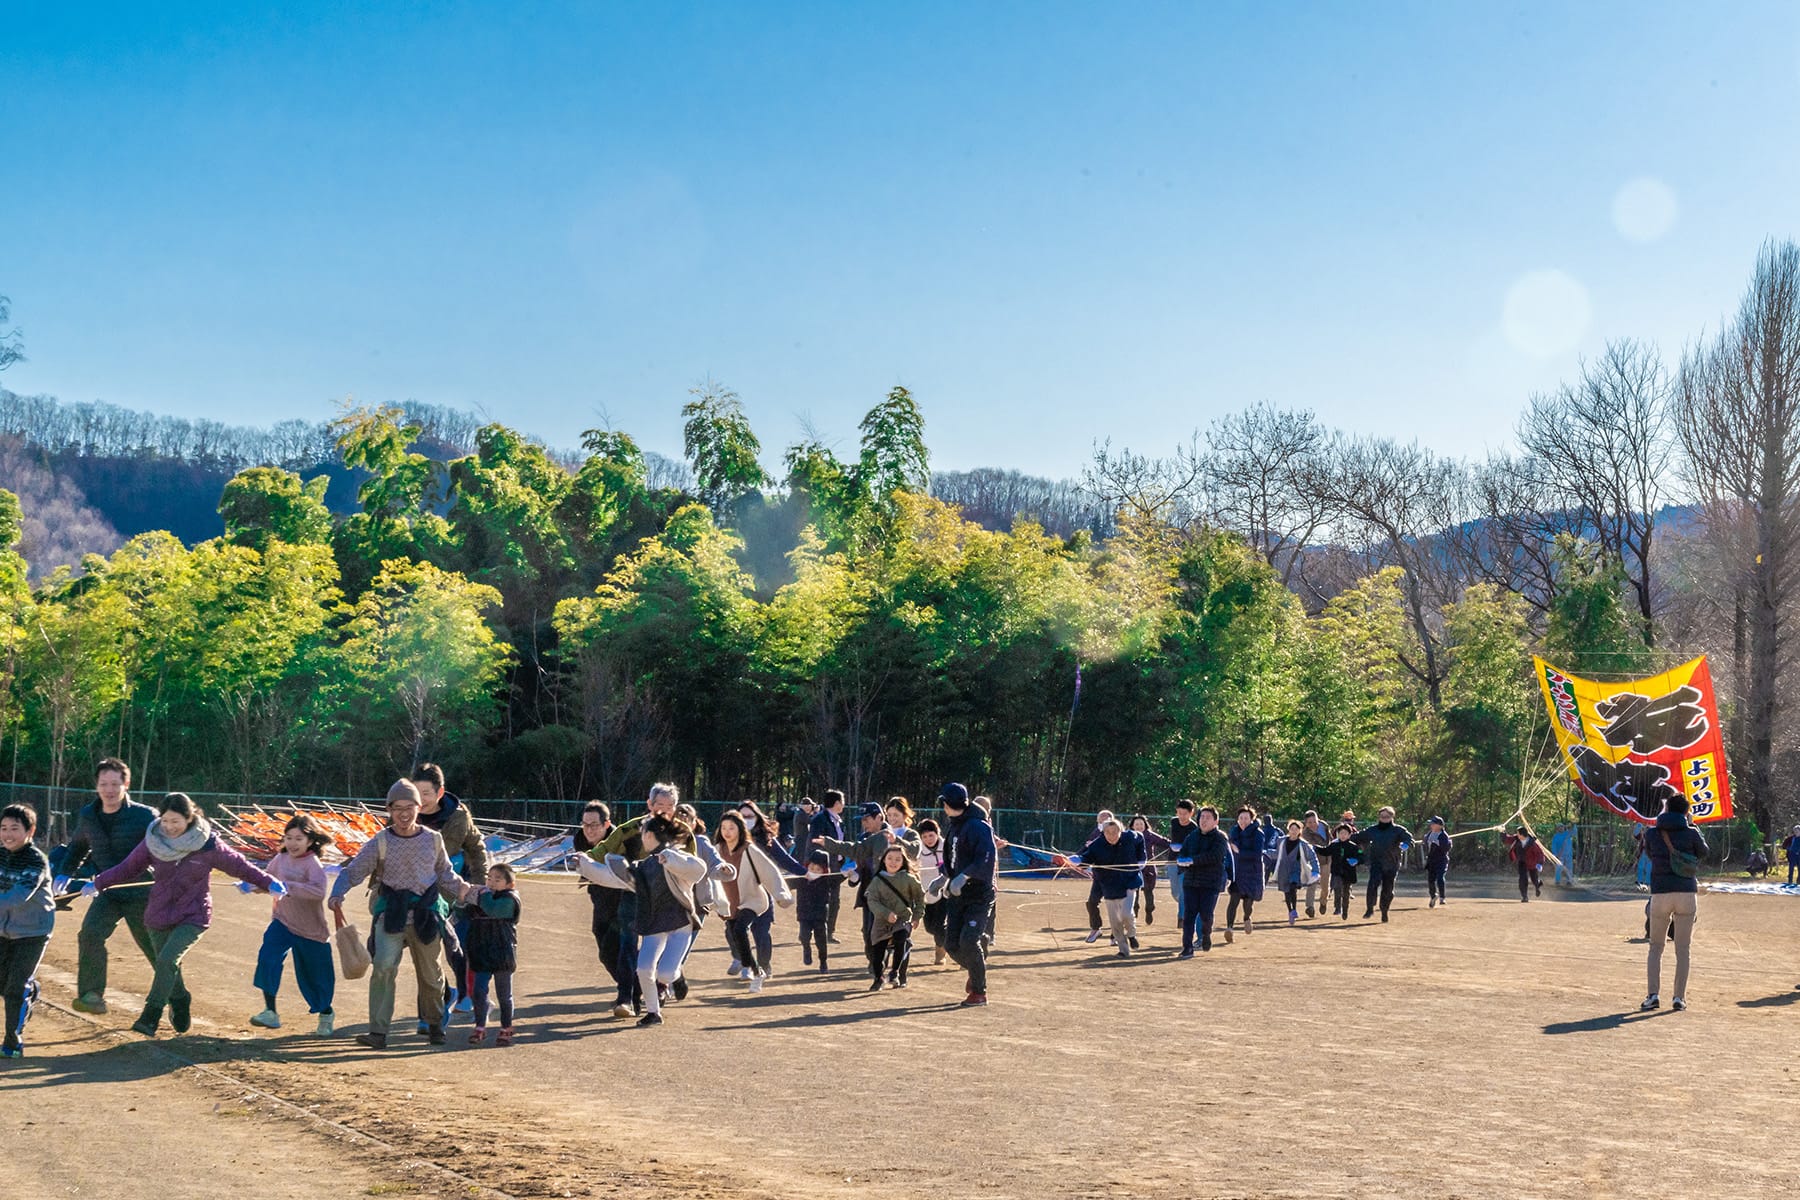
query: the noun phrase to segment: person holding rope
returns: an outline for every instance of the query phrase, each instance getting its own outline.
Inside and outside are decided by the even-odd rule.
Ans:
[[[1357,881],[1356,869],[1361,857],[1361,848],[1352,841],[1354,830],[1350,823],[1342,822],[1336,827],[1334,840],[1316,852],[1320,859],[1329,861],[1329,883],[1332,914],[1338,918],[1347,921],[1350,911],[1351,896]]]
[[[1092,870],[1095,883],[1100,888],[1118,957],[1127,958],[1132,950],[1139,948],[1134,917],[1134,895],[1142,886],[1146,854],[1142,838],[1135,833],[1126,831],[1115,816],[1101,826],[1101,836],[1086,847],[1081,856],[1071,856],[1069,861],[1081,863]]]
[[[1211,936],[1218,895],[1226,887],[1232,876],[1232,852],[1230,840],[1218,826],[1218,812],[1210,804],[1198,809],[1196,822],[1187,831],[1175,850],[1177,863],[1181,866],[1185,896],[1182,911],[1182,948],[1177,958],[1190,960],[1194,954],[1196,924],[1199,928],[1199,950],[1209,952],[1212,946]]]
[[[1102,933],[1102,911],[1103,891],[1099,874],[1093,873],[1090,879],[1090,888],[1085,904],[1089,925],[1089,933],[1085,941],[1090,944],[1098,941]],[[1111,810],[1103,809],[1096,814],[1096,823],[1084,842],[1082,851],[1070,858],[1079,863],[1087,853],[1102,839],[1105,825],[1115,817]]]
[[[766,818],[752,799],[740,802],[739,812],[750,835],[751,844],[763,852],[779,870],[789,876],[797,878],[806,875],[807,865],[780,843],[776,825]],[[773,933],[772,929],[776,906],[772,904],[753,921],[750,930],[756,956],[756,966],[765,980],[772,974]],[[799,847],[801,854],[807,853],[804,847]]]
[[[90,859],[96,874],[109,870],[123,862],[142,842],[147,828],[159,818],[155,809],[130,799],[131,770],[120,758],[102,758],[94,771],[97,799],[81,809],[54,884],[56,893],[67,892],[70,881]],[[121,920],[148,961],[154,964],[157,956],[144,917],[149,898],[148,885],[114,889],[89,905],[78,932],[77,995],[71,1006],[84,1013],[105,1014],[108,967],[107,943]]]
[[[1189,835],[1196,827],[1194,822],[1195,804],[1192,799],[1183,797],[1175,803],[1175,816],[1166,839],[1169,857],[1165,867],[1169,880],[1170,892],[1175,901],[1178,927],[1185,918],[1186,906],[1186,890],[1183,883],[1185,869],[1179,862],[1179,849]]]
[[[1533,886],[1540,899],[1542,894],[1541,871],[1545,858],[1543,847],[1528,829],[1522,826],[1518,831],[1502,835],[1509,846],[1508,856],[1517,867],[1518,885],[1522,903],[1529,902]]]
[[[1660,1007],[1661,962],[1666,939],[1674,937],[1676,963],[1672,1007],[1676,1011],[1685,1011],[1692,929],[1697,919],[1697,889],[1700,859],[1710,850],[1701,832],[1688,820],[1689,800],[1681,794],[1668,795],[1662,810],[1643,842],[1651,864],[1647,969],[1648,993],[1639,1010],[1652,1011]]]
[[[634,896],[626,891],[583,882],[582,886],[588,893],[592,908],[591,929],[600,963],[615,984],[615,1000],[611,1011],[614,1018],[632,1018],[641,1013],[641,1000],[636,971],[637,948],[635,931]],[[572,835],[573,850],[584,855],[603,843],[613,831],[609,807],[599,800],[584,805],[579,826]]]
[[[1243,931],[1247,936],[1253,932],[1252,915],[1254,903],[1262,899],[1265,881],[1263,828],[1257,823],[1257,813],[1247,804],[1237,810],[1235,827],[1230,834],[1234,860],[1224,932],[1224,941],[1231,945],[1238,906],[1242,905],[1244,917]]]
[[[1394,809],[1388,805],[1378,809],[1377,822],[1373,825],[1356,831],[1351,839],[1364,848],[1364,858],[1370,866],[1364,921],[1373,916],[1378,899],[1383,923],[1388,922],[1395,882],[1404,851],[1416,840],[1410,830],[1396,823]]]
[[[885,973],[888,986],[906,989],[913,928],[924,918],[925,906],[923,889],[902,844],[895,842],[888,845],[883,854],[876,875],[866,892],[865,901],[871,915],[872,939],[869,951],[869,965],[872,977],[869,992],[881,990]]]
[[[13,1058],[23,1056],[23,1033],[39,989],[35,976],[53,929],[55,914],[52,877],[46,855],[33,842],[37,821],[36,810],[25,804],[9,804],[0,810],[0,998],[4,1004],[4,1025],[0,1045],[0,1057]]]
[[[330,894],[330,907],[340,915],[349,890],[368,879],[371,888],[370,913],[377,918],[370,935],[372,966],[369,988],[369,1030],[354,1039],[364,1047],[385,1050],[393,1014],[399,966],[402,956],[410,956],[416,980],[419,1011],[426,1024],[426,1036],[430,1045],[446,1044],[446,1019],[442,953],[438,944],[445,928],[438,900],[441,894],[461,903],[481,889],[466,885],[452,865],[441,835],[419,823],[420,793],[411,781],[402,779],[390,786],[386,799],[390,825],[367,841],[341,870]]]
[[[945,909],[941,892],[935,891],[934,884],[943,873],[946,860],[940,827],[936,819],[926,818],[918,821],[917,830],[920,840],[918,867],[919,881],[927,897],[923,921],[926,931],[931,934],[934,942],[934,954],[933,965],[941,965],[945,958]]]
[[[946,949],[951,958],[968,972],[967,991],[961,1007],[979,1007],[988,1004],[985,951],[990,912],[994,904],[997,855],[995,837],[985,811],[971,803],[966,786],[952,781],[941,789],[939,800],[946,818],[948,848],[946,874],[940,877],[940,890],[946,897]]]
[[[845,793],[834,788],[825,790],[822,806],[813,814],[808,829],[808,837],[802,845],[808,847],[818,844],[817,839],[823,837],[839,841],[844,840],[845,832],[842,818],[846,802]],[[829,896],[830,905],[826,932],[828,942],[837,943],[836,927],[838,922],[840,898],[836,891]],[[833,855],[830,866],[833,873],[843,870],[842,859]],[[796,847],[796,855],[801,854],[801,847]]]
[[[773,911],[774,905],[791,906],[794,898],[778,867],[751,839],[750,831],[739,810],[725,810],[716,831],[715,845],[721,860],[732,869],[714,895],[724,903],[716,909],[725,919],[725,937],[752,995],[762,991],[767,972],[760,968],[751,930],[758,918]]]
[[[1132,817],[1128,830],[1142,841],[1145,853],[1145,859],[1142,869],[1142,885],[1134,894],[1134,915],[1137,902],[1140,897],[1144,909],[1146,926],[1154,924],[1155,890],[1158,874],[1157,861],[1159,856],[1165,856],[1171,847],[1171,840],[1153,831],[1146,816],[1140,814]]]
[[[464,881],[475,888],[484,885],[487,869],[486,845],[466,805],[446,788],[444,771],[436,763],[422,763],[411,776],[420,797],[419,825],[438,833]],[[443,942],[447,968],[446,1021],[451,1011],[471,1012],[470,981],[465,948],[472,918],[471,912],[460,907],[452,913]],[[425,1013],[420,1012],[420,1033],[426,1033]]]
[[[333,841],[311,815],[302,813],[291,817],[284,827],[281,848],[266,866],[267,872],[287,885],[288,893],[275,902],[273,914],[260,946],[252,982],[263,996],[265,1008],[250,1018],[250,1024],[269,1029],[281,1029],[277,1000],[285,961],[291,952],[297,986],[311,1013],[317,1016],[316,1037],[332,1037],[336,1029],[333,1006],[336,979],[332,956],[331,929],[324,905],[330,888],[319,854]]]
[[[1434,815],[1429,820],[1427,834],[1425,838],[1427,878],[1429,899],[1428,908],[1434,908],[1447,903],[1445,889],[1452,848],[1452,840],[1445,827],[1444,818]]]
[[[657,812],[638,822],[634,829],[644,856],[638,862],[628,862],[621,854],[609,853],[603,861],[577,860],[582,878],[601,886],[632,890],[636,895],[635,918],[639,947],[638,970],[646,1011],[636,1024],[642,1029],[663,1025],[662,1006],[681,977],[682,963],[701,924],[697,888],[707,879],[708,867],[702,859],[679,848],[682,843],[692,841],[692,832],[678,819]]]

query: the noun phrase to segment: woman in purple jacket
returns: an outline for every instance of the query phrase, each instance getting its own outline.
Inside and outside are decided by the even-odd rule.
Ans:
[[[185,1034],[191,1022],[191,997],[182,978],[181,961],[211,923],[210,874],[215,868],[246,882],[254,890],[284,896],[286,886],[222,844],[206,822],[197,805],[184,793],[170,793],[161,801],[159,819],[147,827],[143,841],[120,864],[100,874],[82,890],[90,898],[111,887],[131,884],[147,871],[154,869],[144,920],[156,955],[153,980],[142,1014],[131,1028],[147,1037],[155,1037],[166,1004],[172,1028]]]

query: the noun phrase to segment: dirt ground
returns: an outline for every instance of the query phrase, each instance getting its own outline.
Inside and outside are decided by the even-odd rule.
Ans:
[[[582,895],[562,881],[526,881],[516,1047],[467,1049],[462,1016],[447,1048],[431,1050],[403,1024],[385,1054],[351,1044],[366,1017],[366,984],[341,984],[338,1040],[317,1041],[289,980],[282,1032],[255,1031],[246,1020],[260,1005],[249,982],[268,902],[216,887],[217,923],[188,959],[197,1012],[193,1033],[148,1044],[126,1033],[149,970],[122,934],[115,942],[110,1015],[95,1020],[50,1008],[32,1021],[27,1058],[0,1063],[0,1121],[25,1130],[0,1191],[11,1195],[278,1199],[289,1196],[901,1197],[929,1193],[987,1197],[1683,1196],[1800,1186],[1790,1146],[1800,1047],[1800,911],[1788,897],[1702,896],[1688,1013],[1636,1014],[1644,989],[1641,899],[1556,892],[1522,906],[1503,880],[1453,880],[1450,906],[1430,912],[1407,876],[1390,923],[1282,922],[1182,963],[1167,901],[1130,961],[1084,943],[1083,885],[1010,880],[1002,897],[988,1009],[960,1011],[961,972],[919,965],[908,991],[869,994],[849,938],[831,975],[802,970],[785,916],[777,923],[776,976],[759,997],[726,978],[721,932],[710,924],[689,965],[694,994],[653,1031],[609,1018]],[[43,976],[53,1006],[70,1000],[78,910],[62,917]]]

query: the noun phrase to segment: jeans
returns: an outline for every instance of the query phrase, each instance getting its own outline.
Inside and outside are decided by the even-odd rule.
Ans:
[[[155,1010],[159,1015],[163,1008],[173,1002],[187,1003],[191,998],[182,977],[181,962],[205,931],[200,925],[182,924],[167,930],[150,930],[150,938],[156,952],[152,984],[146,996],[146,1010]]]
[[[1684,998],[1688,979],[1691,936],[1697,916],[1697,895],[1689,892],[1654,893],[1649,901],[1650,939],[1647,964],[1648,994],[1657,996],[1660,991],[1661,962],[1665,943],[1672,923],[1676,963],[1673,996]]]
[[[474,1025],[479,1028],[486,1027],[489,1010],[489,984],[491,979],[498,1003],[500,1025],[501,1029],[510,1029],[513,1024],[514,1007],[512,985],[513,971],[498,972],[472,972],[472,1002]]]
[[[1441,902],[1445,898],[1445,885],[1447,877],[1448,863],[1446,862],[1429,868],[1427,877],[1428,885],[1428,896]]]
[[[1185,869],[1179,866],[1171,863],[1163,867],[1168,877],[1170,893],[1175,902],[1178,925],[1184,918],[1186,910],[1186,891],[1184,885]]]
[[[1215,889],[1184,888],[1182,914],[1182,950],[1185,954],[1194,948],[1196,924],[1199,928],[1201,948],[1210,949],[1214,918],[1219,891]]]
[[[313,941],[294,934],[285,924],[276,919],[266,929],[258,956],[252,985],[272,997],[279,991],[285,958],[291,952],[294,959],[294,973],[299,990],[311,1013],[321,1014],[332,1013],[335,987],[335,974],[330,943]]]
[[[772,902],[770,907],[751,922],[750,931],[755,950],[755,960],[761,974],[765,976],[769,975],[772,967],[772,926],[775,914],[775,908]]]
[[[1137,888],[1120,898],[1105,898],[1103,903],[1113,937],[1116,941],[1118,949],[1128,951],[1129,945],[1128,939],[1136,937],[1137,931],[1133,909],[1133,903]]]
[[[1391,870],[1382,868],[1377,865],[1371,865],[1370,874],[1365,895],[1366,905],[1366,915],[1375,909],[1378,897],[1381,911],[1385,916],[1391,905],[1397,872],[1397,868]]]
[[[50,936],[16,938],[0,937],[0,996],[4,1001],[4,1044],[9,1047],[19,1047],[31,1007],[30,998],[37,994],[33,979]]]
[[[984,995],[986,990],[985,942],[995,895],[992,885],[978,880],[965,881],[960,896],[949,896],[942,902],[946,907],[946,950],[950,957],[968,972],[968,992]]]
[[[660,1013],[661,1006],[657,984],[670,985],[680,976],[682,963],[693,941],[695,931],[688,925],[674,931],[640,936],[637,971],[645,1008],[647,1013]]]
[[[733,956],[742,966],[746,977],[756,977],[758,970],[750,932],[757,915],[750,909],[739,909],[725,922],[725,933],[726,943]]]
[[[402,958],[410,956],[417,983],[418,1016],[429,1025],[441,1028],[445,1020],[444,984],[440,938],[423,941],[410,918],[399,933],[388,933],[383,915],[376,915],[374,931],[371,936],[373,961],[369,989],[369,1019],[371,1032],[385,1037],[391,1024],[396,998],[398,973]]]
[[[107,942],[121,920],[125,922],[132,937],[148,961],[154,964],[157,954],[144,921],[149,891],[148,886],[107,889],[91,900],[78,933],[78,969],[77,996],[104,995],[108,972]]]

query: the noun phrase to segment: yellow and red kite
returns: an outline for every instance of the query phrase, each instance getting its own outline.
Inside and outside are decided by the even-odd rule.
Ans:
[[[1643,823],[1653,823],[1667,797],[1684,793],[1690,800],[1690,816],[1696,823],[1728,819],[1732,811],[1724,747],[1714,688],[1704,655],[1654,677],[1618,683],[1601,683],[1577,677],[1533,656],[1554,732],[1572,780],[1585,794],[1613,812]]]

